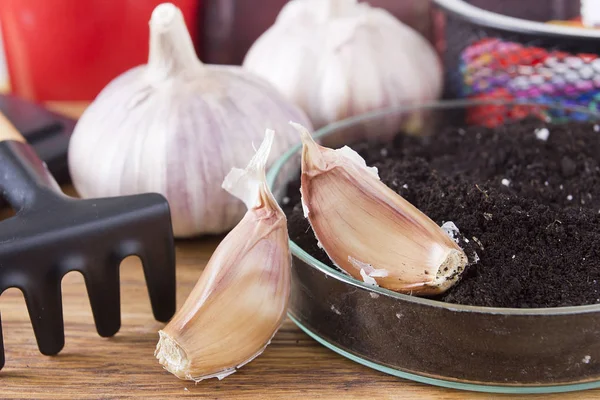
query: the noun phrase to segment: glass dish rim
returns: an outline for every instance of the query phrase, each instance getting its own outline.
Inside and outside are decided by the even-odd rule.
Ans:
[[[383,373],[400,378],[429,385],[446,388],[473,392],[507,394],[540,394],[563,393],[582,391],[600,388],[600,380],[594,380],[586,382],[549,385],[507,385],[461,382],[432,377],[428,376],[393,368],[367,359],[342,348],[321,336],[310,328],[302,323],[301,320],[290,312],[288,312],[288,316],[292,322],[311,338],[328,349],[352,361]]]
[[[548,36],[577,38],[582,39],[600,39],[600,30],[554,25],[508,16],[486,10],[468,3],[463,0],[432,0],[435,4],[444,10],[470,22],[480,25],[503,30],[516,32],[540,34]]]
[[[600,304],[560,307],[536,308],[509,308],[489,307],[454,304],[441,301],[398,293],[376,286],[368,285],[336,270],[317,260],[290,239],[289,244],[292,255],[298,258],[310,266],[331,277],[354,287],[390,297],[400,301],[412,302],[427,306],[442,308],[452,312],[464,312],[494,314],[499,314],[509,316],[542,316],[565,315],[600,312]],[[387,115],[418,110],[445,110],[463,108],[470,106],[494,105],[503,106],[521,106],[544,107],[588,114],[595,117],[600,121],[600,113],[581,106],[566,106],[559,103],[546,103],[527,101],[481,100],[461,100],[445,100],[386,108],[362,114],[335,122],[317,130],[313,134],[314,139],[318,139],[361,122],[378,119]],[[272,190],[276,179],[283,166],[301,150],[301,144],[297,144],[276,160],[269,170],[266,177],[268,186]]]

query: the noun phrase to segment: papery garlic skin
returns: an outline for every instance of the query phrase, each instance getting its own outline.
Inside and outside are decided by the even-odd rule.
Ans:
[[[600,2],[597,0],[581,0],[580,13],[582,18],[582,22],[585,27],[591,28],[595,28],[600,27]]]
[[[273,137],[271,130],[246,170],[233,169],[224,182],[223,186],[244,201],[250,207],[241,222],[227,235],[216,249],[196,285],[182,307],[161,332],[155,355],[166,369],[181,379],[197,381],[213,377],[223,378],[261,354],[285,319],[289,299],[291,282],[291,255],[289,249],[286,217],[267,187],[264,171],[265,164]]]
[[[398,20],[386,10],[353,0],[292,0],[283,7],[276,21],[253,45],[248,52],[243,63],[244,68],[270,81],[283,93],[306,111],[315,128],[352,116],[379,109],[434,100],[441,95],[443,76],[442,66],[434,48],[420,34]],[[397,117],[391,126],[398,127]]]
[[[308,213],[308,219],[318,241],[334,264],[355,278],[371,285],[375,284],[394,291],[417,295],[430,295],[444,292],[456,282],[467,264],[467,258],[463,251],[443,230],[424,214],[380,181],[376,169],[367,167],[365,161],[355,152],[347,147],[336,150],[323,147],[314,142],[308,130],[297,124],[292,124],[301,132],[303,142],[301,186],[302,202]]]
[[[304,112],[283,97],[271,84],[239,67],[203,65],[197,58],[180,10],[168,2],[155,8],[150,23],[151,32],[149,62],[126,72],[112,81],[85,111],[75,127],[68,151],[70,173],[77,192],[84,198],[105,197],[150,192],[162,193],[169,201],[175,236],[188,237],[206,233],[219,233],[227,231],[240,221],[246,211],[244,205],[221,188],[221,183],[231,168],[244,162],[253,149],[252,145],[262,141],[260,133],[268,126],[276,130],[277,136],[267,166],[271,164],[293,145],[299,143],[298,135],[287,123],[291,119],[310,123]]]

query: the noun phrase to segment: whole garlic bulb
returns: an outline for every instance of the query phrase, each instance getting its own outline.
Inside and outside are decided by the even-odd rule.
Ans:
[[[281,11],[275,23],[255,42],[246,55],[243,65],[247,70],[255,73],[270,81],[288,97],[302,107],[317,128],[344,118],[387,107],[430,101],[440,97],[442,86],[442,68],[436,52],[429,42],[413,29],[399,21],[387,11],[353,0],[291,0]]]
[[[198,60],[180,9],[167,2],[154,9],[150,22],[150,51],[148,64],[136,67],[124,73],[108,84],[84,113],[76,125],[69,147],[69,167],[75,188],[82,197],[91,198],[154,192],[163,194],[170,203],[174,232],[177,237],[188,237],[204,233],[219,233],[230,230],[245,214],[245,205],[220,187],[227,172],[253,154],[253,145],[261,142],[260,133],[269,128],[278,132],[269,161],[271,163],[300,140],[296,131],[287,123],[291,120],[309,121],[305,114],[267,82],[239,67],[204,65]]]

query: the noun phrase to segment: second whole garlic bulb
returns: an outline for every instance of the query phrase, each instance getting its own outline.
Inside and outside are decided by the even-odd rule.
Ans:
[[[386,11],[355,0],[291,0],[281,11],[276,21],[253,45],[247,54],[243,64],[246,69],[259,75],[268,80],[281,90],[289,99],[300,105],[309,116],[315,128],[352,116],[383,108],[434,100],[440,96],[442,87],[442,67],[434,48],[418,33]]]
[[[206,233],[220,233],[231,229],[245,214],[245,205],[220,187],[226,174],[248,156],[262,139],[260,132],[273,127],[277,135],[269,161],[269,165],[299,140],[297,133],[287,124],[291,119],[310,123],[303,111],[287,100],[271,84],[239,67],[229,66],[205,65],[198,60],[180,10],[172,4],[164,3],[155,8],[150,21],[150,51],[148,64],[131,69],[112,81],[86,110],[78,122],[70,142],[69,153],[69,168],[75,188],[83,198],[105,197],[150,192],[162,193],[170,203],[174,232],[177,237],[188,237]]]

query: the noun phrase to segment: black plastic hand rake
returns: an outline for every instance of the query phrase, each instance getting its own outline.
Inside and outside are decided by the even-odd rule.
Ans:
[[[124,257],[138,255],[142,262],[154,316],[158,321],[167,321],[175,313],[175,254],[169,207],[165,198],[158,194],[146,194],[109,198],[80,200],[64,195],[44,164],[6,118],[0,112],[0,197],[4,197],[17,213],[0,223],[0,293],[13,286],[23,291],[39,350],[44,355],[56,355],[64,347],[64,328],[61,292],[61,279],[69,271],[80,271],[84,276],[97,332],[104,337],[113,336],[121,326],[120,306],[119,266]],[[4,364],[4,351],[0,324],[0,369]]]

